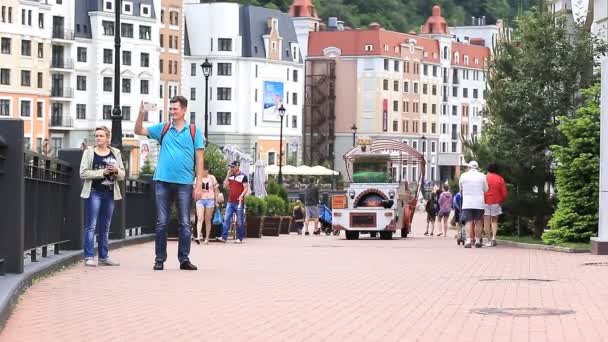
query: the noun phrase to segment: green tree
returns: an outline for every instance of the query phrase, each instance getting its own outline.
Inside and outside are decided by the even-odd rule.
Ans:
[[[532,222],[534,236],[540,237],[553,211],[554,199],[551,195],[554,182],[554,160],[551,147],[564,145],[566,141],[558,126],[560,116],[573,117],[576,101],[576,96],[581,88],[591,86],[583,83],[582,76],[590,63],[603,48],[593,50],[595,39],[580,26],[570,27],[564,17],[550,14],[541,6],[521,16],[518,21],[518,26],[510,36],[503,32],[503,40],[496,46],[495,55],[489,70],[487,105],[489,121],[480,140],[465,142],[471,149],[471,155],[484,165],[496,160],[503,170],[503,176],[516,188],[517,206],[512,213],[522,218],[524,228]]]
[[[209,169],[209,173],[215,176],[220,184],[220,187],[223,187],[222,183],[228,171],[228,163],[220,149],[216,145],[212,144],[207,144],[205,151],[205,164]]]
[[[141,175],[153,175],[155,171],[155,170],[151,165],[150,161],[147,159],[146,159],[139,173]]]
[[[576,112],[575,118],[559,117],[560,124],[559,128],[566,138],[568,143],[564,146],[554,146],[553,151],[557,162],[556,179],[558,194],[558,207],[549,223],[551,229],[543,234],[543,241],[548,244],[554,244],[564,242],[588,242],[590,238],[597,230],[598,217],[600,133],[600,86],[598,84],[584,92],[585,105]]]

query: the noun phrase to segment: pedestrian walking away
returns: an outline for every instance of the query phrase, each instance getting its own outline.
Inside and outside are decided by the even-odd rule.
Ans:
[[[477,161],[471,161],[468,165],[469,170],[461,175],[459,181],[459,187],[462,194],[462,218],[466,223],[467,232],[468,236],[464,246],[466,248],[471,248],[472,243],[471,238],[475,233],[475,246],[478,248],[482,247],[481,233],[482,227],[482,221],[485,209],[484,193],[489,189],[485,175],[478,171],[479,167]]]
[[[237,220],[237,239],[234,243],[243,243],[245,235],[244,228],[244,200],[249,191],[248,179],[247,175],[240,170],[240,164],[238,161],[234,161],[229,165],[229,169],[226,177],[223,182],[224,188],[229,188],[229,198],[226,207],[225,217],[222,232],[222,236],[216,239],[221,242],[227,242],[233,215],[236,214]]]
[[[95,128],[95,146],[85,148],[80,165],[80,176],[84,181],[81,196],[85,201],[84,251],[85,261],[85,266],[97,266],[94,259],[94,242],[95,230],[97,226],[98,258],[98,266],[118,266],[119,263],[109,259],[108,250],[109,229],[113,214],[115,201],[122,199],[119,182],[125,179],[125,172],[120,151],[113,147],[109,146],[111,135],[110,130],[104,126]]]
[[[310,225],[311,220],[314,224],[312,231],[314,234],[318,228],[319,222],[319,189],[314,178],[311,177],[309,180],[309,185],[305,192],[305,201],[306,217],[303,230],[305,235],[309,235]]]
[[[438,214],[440,210],[439,204],[436,198],[436,192],[432,192],[430,195],[430,199],[426,202],[425,210],[427,214],[427,222],[425,236],[429,235],[429,225],[431,226],[431,230],[430,235],[433,236],[434,234],[435,222]]]
[[[155,261],[154,270],[163,270],[167,255],[167,230],[173,199],[177,210],[179,240],[178,245],[178,261],[182,270],[197,270],[196,266],[191,263],[189,257],[192,234],[190,219],[190,210],[192,206],[192,202],[200,199],[202,195],[202,188],[205,141],[199,129],[185,120],[188,102],[183,96],[176,96],[170,99],[169,111],[172,118],[171,122],[152,125],[147,127],[143,127],[143,118],[147,113],[142,102],[135,125],[135,134],[144,135],[159,142],[160,150],[158,161],[154,176],[157,214],[157,220],[155,230]],[[192,186],[196,174],[196,184]]]
[[[488,173],[486,177],[488,185],[488,190],[484,195],[485,204],[484,221],[484,229],[487,237],[490,239],[486,245],[487,247],[496,246],[496,238],[498,226],[498,218],[502,213],[502,203],[506,200],[507,194],[507,190],[504,178],[498,174],[498,167],[496,163],[490,163],[487,168]]]
[[[196,213],[197,217],[196,228],[197,235],[195,239],[195,243],[199,244],[202,236],[202,225],[205,224],[205,237],[204,244],[208,244],[212,226],[212,219],[215,209],[218,204],[217,198],[219,191],[219,184],[214,176],[209,174],[209,169],[207,165],[203,165],[203,178],[201,182],[202,186],[202,191],[201,198],[196,203]]]
[[[451,212],[452,204],[452,196],[449,190],[448,185],[444,185],[444,190],[439,197],[438,201],[439,203],[438,223],[440,229],[443,228],[443,231],[438,234],[438,236],[442,236],[447,237],[448,225],[448,219]]]

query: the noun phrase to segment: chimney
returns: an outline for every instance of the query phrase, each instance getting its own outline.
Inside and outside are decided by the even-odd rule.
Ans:
[[[471,25],[474,26],[475,26],[476,22],[476,19],[473,15],[471,18]]]
[[[482,25],[485,26],[486,24],[486,17],[484,16],[482,16]]]
[[[475,26],[481,26],[481,18],[477,18],[477,25]]]
[[[327,30],[330,31],[337,31],[338,24],[338,20],[337,17],[329,17],[328,20]]]
[[[337,23],[337,30],[340,31],[344,31],[345,29],[344,21],[340,20],[338,20]]]
[[[379,23],[375,22],[371,22],[373,23],[370,23],[368,27],[370,30],[377,31],[381,29],[382,27]]]

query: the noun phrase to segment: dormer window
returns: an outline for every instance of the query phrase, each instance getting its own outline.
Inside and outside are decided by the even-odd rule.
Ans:
[[[373,45],[371,44],[367,44],[364,46],[364,50],[368,52],[374,51],[373,50]]]
[[[475,65],[478,65],[479,64],[479,60],[480,59],[476,58],[474,60]]]
[[[104,10],[107,11],[112,11],[113,9],[113,1],[111,0],[105,0],[104,3]]]
[[[468,66],[469,64],[469,58],[468,56],[464,56],[464,64]]]
[[[122,2],[123,6],[122,10],[123,14],[133,15],[132,11],[133,7],[132,6],[132,2]]]
[[[459,55],[456,51],[456,53],[454,53],[454,63],[458,64],[459,62]]]
[[[146,17],[150,17],[151,15],[151,7],[150,5],[146,5],[142,4],[140,8],[140,12],[141,16]]]
[[[272,52],[276,52],[277,50],[277,44],[274,40],[271,44],[271,50]]]
[[[387,52],[389,51],[389,45],[385,44],[384,47],[384,51]]]

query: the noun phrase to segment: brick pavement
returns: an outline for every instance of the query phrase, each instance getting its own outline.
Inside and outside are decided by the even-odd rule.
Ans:
[[[499,247],[467,250],[457,246],[453,238],[422,237],[422,215],[416,216],[415,233],[406,239],[389,241],[373,240],[346,241],[342,238],[320,236],[286,236],[247,240],[243,245],[226,245],[192,246],[191,260],[200,267],[198,272],[179,271],[176,259],[176,242],[169,243],[169,259],[163,272],[153,272],[153,242],[112,251],[112,256],[123,264],[117,268],[84,268],[82,263],[36,283],[27,291],[0,335],[0,341],[294,341],[600,341],[608,341],[608,267],[581,265],[585,262],[608,262],[607,257]],[[533,307],[574,310],[574,314],[555,316],[512,317],[476,314],[471,310],[489,308],[514,308]],[[488,278],[535,278],[556,280],[552,282],[502,280],[481,281]]]

